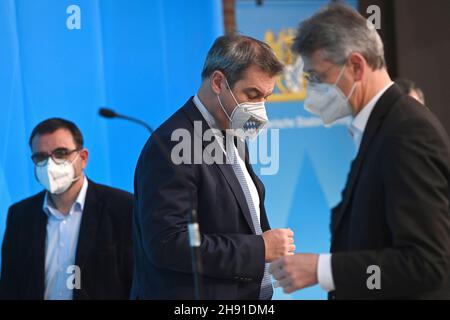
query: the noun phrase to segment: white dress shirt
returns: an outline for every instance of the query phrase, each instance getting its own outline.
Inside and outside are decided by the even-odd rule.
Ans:
[[[221,147],[222,151],[226,154],[226,152],[223,143],[223,137],[219,127],[215,119],[211,114],[206,108],[200,100],[196,94],[193,100],[194,103],[205,119],[210,127],[210,128],[215,129],[214,132],[218,142]],[[244,162],[238,155],[237,159],[241,168],[250,191],[251,196],[257,215],[259,222],[260,220],[260,200],[258,192],[256,186],[251,177]],[[235,147],[234,154],[237,155],[238,153],[237,148],[233,145],[234,149]]]
[[[376,104],[381,97],[385,92],[394,82],[391,82],[371,99],[366,105],[356,116],[353,120],[349,128],[351,134],[358,153],[363,136],[367,123],[374,108]],[[319,285],[320,285],[322,289],[328,292],[335,290],[335,286],[333,278],[332,270],[332,266],[331,262],[332,254],[321,254],[319,255],[317,272]]]
[[[44,300],[73,300],[73,290],[67,287],[67,280],[72,274],[67,272],[68,267],[75,264],[77,246],[81,221],[88,187],[88,182],[87,178],[83,176],[83,185],[76,200],[72,206],[68,214],[64,215],[51,204],[51,200],[47,193],[44,200],[43,209],[48,217],[46,232],[45,274],[45,289]]]

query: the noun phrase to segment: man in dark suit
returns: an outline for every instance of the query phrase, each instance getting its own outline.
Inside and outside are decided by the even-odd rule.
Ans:
[[[76,125],[64,119],[54,118],[41,122],[32,132],[30,142],[37,179],[47,190],[11,206],[7,218],[7,225],[2,248],[2,266],[0,282],[0,299],[26,300],[129,299],[132,273],[131,220],[133,206],[133,196],[127,192],[94,183],[85,176],[83,171],[87,164],[88,152],[83,146],[83,137]]]
[[[311,111],[321,116],[325,123],[330,123],[342,117],[353,114],[354,118],[350,128],[358,153],[352,164],[341,202],[332,211],[332,228],[331,255],[299,254],[276,261],[271,266],[271,271],[287,293],[319,283],[332,299],[450,299],[450,186],[450,146],[448,137],[439,122],[431,112],[414,99],[402,93],[398,86],[392,83],[385,66],[382,42],[374,28],[369,26],[365,19],[353,10],[342,5],[331,5],[302,23],[293,46],[295,51],[302,55],[309,78],[308,95],[305,105]]]
[[[258,40],[243,36],[233,35],[218,38],[208,53],[202,75],[203,81],[198,93],[156,130],[143,149],[136,169],[135,180],[135,207],[133,236],[135,255],[135,271],[133,279],[132,298],[141,299],[195,299],[195,294],[188,231],[189,214],[194,206],[197,210],[201,236],[200,249],[203,266],[201,275],[200,299],[270,299],[272,295],[272,286],[267,263],[282,256],[292,254],[295,249],[292,230],[286,229],[270,230],[264,206],[264,186],[252,169],[242,139],[249,135],[256,135],[266,121],[264,102],[273,89],[277,75],[281,72],[282,66],[268,46]],[[168,159],[156,141],[157,137],[170,155]],[[239,154],[234,160],[221,162],[225,158]],[[237,149],[233,143],[234,139],[242,148]],[[223,136],[221,130],[227,130],[227,137]]]

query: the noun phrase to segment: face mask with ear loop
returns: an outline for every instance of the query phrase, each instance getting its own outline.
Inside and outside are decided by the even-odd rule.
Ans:
[[[240,138],[244,138],[255,139],[263,128],[264,129],[268,122],[268,119],[264,102],[253,102],[238,103],[226,79],[225,82],[236,104],[236,106],[230,116],[223,105],[218,94],[217,97],[218,101],[223,111],[229,120],[230,122],[230,127],[232,134]]]
[[[55,162],[50,156],[48,159],[46,165],[42,166],[35,165],[35,175],[37,179],[44,187],[50,194],[58,195],[63,193],[71,187],[75,181],[79,180],[81,176],[75,177],[75,169],[73,163],[80,157],[78,152],[76,158],[70,162],[66,160],[60,164]]]
[[[352,109],[349,103],[349,100],[354,92],[357,82],[354,83],[347,98],[337,86],[342,76],[345,69],[345,64],[341,70],[335,84],[319,83],[314,83],[308,82],[307,89],[307,96],[304,103],[304,108],[308,111],[320,117],[325,125],[329,125],[339,119],[352,115]]]

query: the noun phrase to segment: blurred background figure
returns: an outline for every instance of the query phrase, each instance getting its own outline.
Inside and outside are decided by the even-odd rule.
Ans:
[[[425,98],[422,89],[417,86],[416,83],[411,80],[404,78],[399,78],[395,80],[395,82],[401,89],[404,93],[412,97],[424,105],[425,105]]]

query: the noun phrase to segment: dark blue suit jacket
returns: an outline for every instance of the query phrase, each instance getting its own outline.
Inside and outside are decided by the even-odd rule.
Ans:
[[[135,299],[195,299],[187,223],[192,200],[197,208],[201,235],[201,254],[203,262],[202,282],[203,286],[203,299],[258,299],[265,263],[265,249],[262,237],[255,235],[246,199],[230,164],[182,164],[177,166],[183,174],[176,174],[155,141],[155,135],[152,135],[146,144],[139,159],[135,174],[135,205],[133,231],[135,266],[131,297]],[[177,129],[184,129],[192,139],[192,157],[201,155],[210,142],[204,142],[196,148],[193,142],[194,135],[199,135],[210,127],[190,98],[188,102],[157,129],[156,133],[169,151],[180,142],[171,140],[172,132]],[[246,160],[247,167],[260,195],[261,224],[263,231],[270,229],[264,207],[264,187]],[[194,129],[194,121],[199,125]]]
[[[131,219],[133,208],[133,198],[130,193],[98,184],[89,180],[85,203],[80,228],[76,254],[76,264],[81,270],[81,289],[74,289],[73,300],[125,299],[129,298],[133,270],[131,232]],[[10,206],[7,221],[7,226],[2,247],[2,272],[0,280],[0,299],[17,300],[44,300],[45,284],[45,254],[47,215],[42,209],[45,195],[45,191]]]

